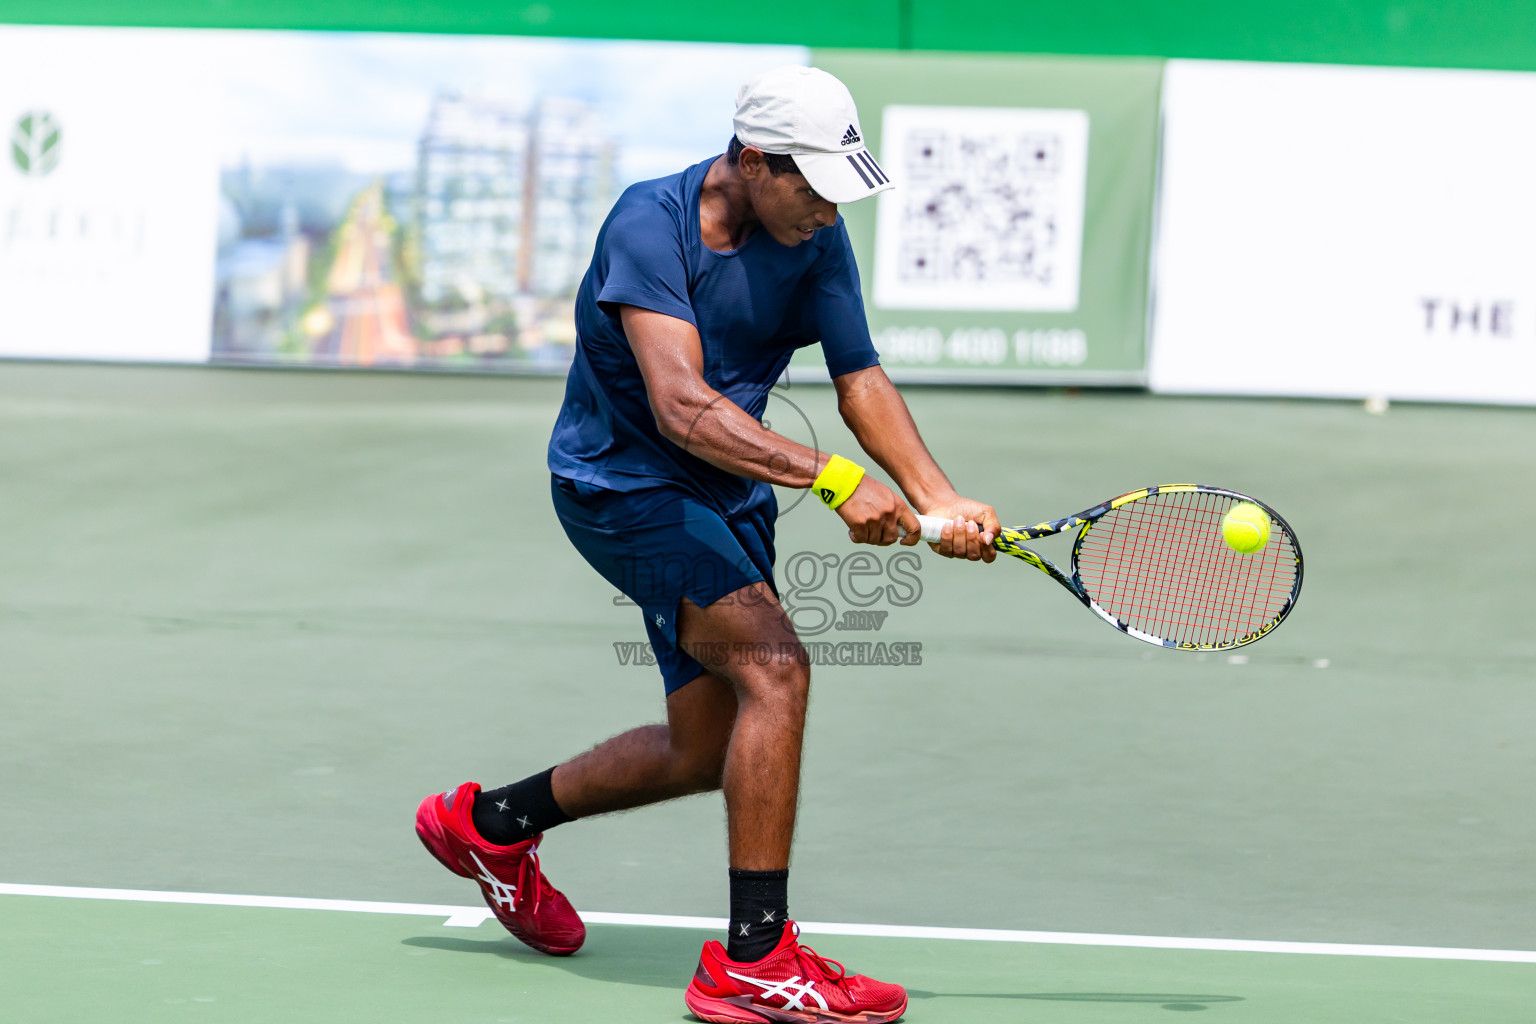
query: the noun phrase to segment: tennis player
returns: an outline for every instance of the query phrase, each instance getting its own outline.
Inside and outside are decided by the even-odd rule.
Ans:
[[[549,955],[573,954],[585,940],[581,918],[542,872],[537,852],[544,831],[569,821],[723,788],[728,820],[730,909],[727,942],[707,942],[684,999],[695,1016],[717,1022],[896,1020],[908,1005],[902,987],[851,974],[802,945],[788,913],[787,883],[810,674],[807,656],[777,598],[773,577],[776,504],[771,484],[812,490],[844,523],[852,541],[880,545],[919,543],[914,509],[952,520],[936,549],[946,556],[991,562],[999,525],[992,507],[959,496],[928,452],[902,399],[880,367],[865,318],[857,269],[838,206],[891,189],[890,178],[865,148],[855,105],[845,85],[821,70],[796,66],[772,70],[740,89],[729,150],[674,175],[631,186],[603,225],[577,300],[578,344],[548,453],[554,504],[568,538],[594,568],[640,607],[665,685],[667,722],[625,732],[564,763],[503,788],[485,791],[472,781],[421,802],[416,829],[429,850],[453,872],[477,880],[485,901],[512,935]],[[760,423],[769,393],[796,349],[820,342],[841,413],[862,448],[898,484],[905,500],[850,460],[801,446]]]

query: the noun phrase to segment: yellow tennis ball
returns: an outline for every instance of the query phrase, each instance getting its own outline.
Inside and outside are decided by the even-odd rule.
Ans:
[[[1222,533],[1225,541],[1235,551],[1245,554],[1255,553],[1265,546],[1269,538],[1271,529],[1269,516],[1261,507],[1249,502],[1240,502],[1228,510],[1222,521]]]

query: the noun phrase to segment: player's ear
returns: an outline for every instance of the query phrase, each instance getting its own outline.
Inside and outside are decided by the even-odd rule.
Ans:
[[[739,155],[738,162],[742,176],[750,180],[758,177],[766,170],[766,161],[762,151],[753,147],[744,147]]]

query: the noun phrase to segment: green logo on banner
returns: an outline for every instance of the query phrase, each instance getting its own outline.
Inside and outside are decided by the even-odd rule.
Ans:
[[[11,139],[11,155],[16,166],[23,174],[40,177],[49,173],[57,167],[60,157],[61,130],[51,114],[41,111],[30,111],[22,116],[15,125]]]

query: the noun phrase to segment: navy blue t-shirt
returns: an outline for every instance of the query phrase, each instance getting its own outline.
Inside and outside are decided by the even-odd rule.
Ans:
[[[548,466],[553,474],[619,491],[678,484],[724,514],[759,499],[768,486],[716,468],[660,435],[649,405],[641,372],[622,328],[618,306],[631,305],[686,320],[697,328],[702,344],[704,381],[751,415],[761,420],[772,385],[780,378],[794,350],[820,341],[829,373],[834,377],[878,364],[864,313],[857,269],[842,217],[797,246],[785,247],[759,228],[736,250],[716,253],[701,242],[700,191],[713,157],[678,174],[633,185],[621,196],[598,234],[595,253],[576,298],[577,345],[564,400],[548,449]]]

